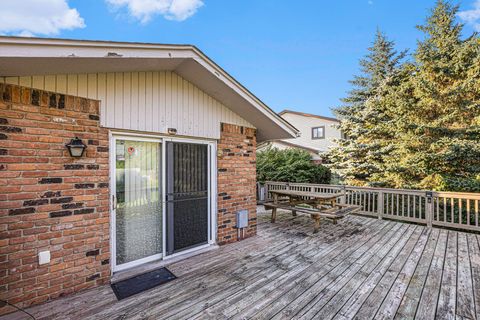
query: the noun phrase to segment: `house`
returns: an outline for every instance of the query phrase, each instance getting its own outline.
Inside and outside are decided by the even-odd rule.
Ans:
[[[296,137],[297,129],[273,111],[194,46],[8,37],[0,37],[0,263],[0,299],[21,306],[32,305],[109,282],[113,276],[126,270],[132,271],[148,262],[178,259],[256,234],[255,159],[256,144],[265,141]]]
[[[304,150],[311,154],[313,161],[321,161],[322,159],[321,153],[328,151],[329,148],[336,145],[334,140],[342,137],[340,130],[335,126],[339,124],[339,120],[334,118],[288,110],[284,110],[279,113],[282,117],[298,129],[301,134],[295,138],[283,139],[263,142],[258,144],[257,151],[261,151],[271,147],[281,149],[295,148]]]

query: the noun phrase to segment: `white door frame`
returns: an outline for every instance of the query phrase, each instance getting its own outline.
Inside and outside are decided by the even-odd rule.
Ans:
[[[162,259],[167,259],[189,254],[195,251],[203,249],[216,243],[217,225],[217,169],[216,152],[217,146],[216,141],[212,140],[199,139],[146,134],[117,131],[110,131],[109,135],[110,145],[110,196],[109,200],[110,204],[110,255],[111,273],[116,272],[134,267],[149,262]],[[162,253],[126,263],[119,266],[116,265],[116,219],[115,204],[113,200],[116,195],[116,140],[130,140],[137,141],[156,142],[161,144],[161,164],[162,224]],[[208,203],[208,243],[200,246],[166,256],[166,204],[165,200],[166,180],[166,141],[202,144],[208,145],[208,167],[209,183],[208,188],[209,192]]]

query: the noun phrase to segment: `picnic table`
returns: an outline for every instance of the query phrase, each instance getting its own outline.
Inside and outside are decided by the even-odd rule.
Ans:
[[[349,214],[360,210],[360,206],[341,204],[336,200],[346,195],[344,192],[334,193],[319,193],[290,190],[268,190],[272,196],[273,200],[272,202],[263,203],[266,209],[272,209],[271,222],[275,224],[277,209],[282,209],[291,211],[293,216],[296,216],[298,212],[309,215],[314,221],[314,233],[318,233],[320,226],[320,218],[324,218],[331,219],[335,225],[338,219],[342,218]]]

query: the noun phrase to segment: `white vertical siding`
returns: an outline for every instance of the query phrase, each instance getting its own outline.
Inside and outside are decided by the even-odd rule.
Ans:
[[[19,80],[19,85],[23,86],[27,86],[28,87],[32,86],[32,77],[20,77]]]
[[[66,94],[71,95],[79,95],[78,86],[78,75],[74,74],[70,74],[68,75],[67,76],[67,89]]]
[[[56,89],[56,76],[52,75],[47,75],[49,76],[45,76],[45,85],[44,83],[45,90],[50,91],[55,91]]]
[[[220,122],[230,123],[244,126],[253,127],[250,123],[198,88],[173,72],[165,71],[154,72],[131,72],[55,75],[16,77],[0,77],[0,82],[25,86],[49,91],[101,100],[101,124],[106,127],[150,132],[167,133],[167,128],[176,128],[179,135],[202,137],[218,139],[220,135]]]
[[[159,116],[159,97],[160,91],[159,89],[155,90],[154,88],[159,88],[159,73],[155,72],[152,75],[152,98],[151,102],[152,106],[152,131],[159,131],[161,127],[159,124],[160,124],[161,120]]]
[[[341,132],[334,126],[338,123],[336,122],[325,119],[294,114],[288,112],[281,115],[282,117],[294,126],[301,132],[301,136],[294,139],[287,139],[285,141],[297,144],[306,147],[324,151],[329,151],[327,150],[337,144],[333,140],[341,138]],[[325,127],[325,139],[312,139],[312,128],[323,126]]]
[[[53,91],[66,94],[67,90],[67,83],[68,83],[66,75],[59,75],[55,77],[57,78],[56,79],[55,83],[56,89]]]

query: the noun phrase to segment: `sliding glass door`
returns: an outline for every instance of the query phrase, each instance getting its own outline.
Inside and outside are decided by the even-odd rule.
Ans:
[[[115,146],[115,203],[115,249],[116,266],[128,267],[136,262],[160,258],[162,253],[162,243],[163,239],[162,232],[161,146],[159,142],[138,141],[117,139]]]
[[[174,254],[196,249],[213,241],[211,234],[212,226],[212,214],[215,210],[211,205],[211,143],[169,138],[146,138],[131,136],[115,136],[112,141],[113,156],[112,163],[112,263],[113,271],[118,271]]]

